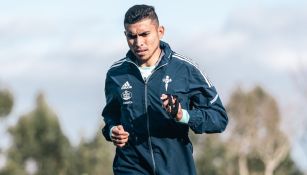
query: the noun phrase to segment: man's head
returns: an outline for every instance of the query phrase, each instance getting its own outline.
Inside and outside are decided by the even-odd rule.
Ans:
[[[154,9],[154,7],[146,5],[136,5],[130,8],[129,8],[125,15],[124,25],[125,29],[125,33],[127,40],[130,49],[138,59],[140,66],[152,66],[158,59],[161,52],[160,47],[160,40],[163,36],[164,32],[164,28],[161,26],[159,26],[159,21]]]
[[[128,25],[133,24],[140,21],[144,19],[150,19],[154,22],[155,22],[157,26],[159,26],[159,22],[158,17],[153,6],[143,5],[135,5],[128,9],[128,10],[125,15],[124,24],[124,26]]]

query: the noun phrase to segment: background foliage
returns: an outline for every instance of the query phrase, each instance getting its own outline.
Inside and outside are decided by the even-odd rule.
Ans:
[[[226,132],[223,134],[210,134],[196,135],[191,132],[190,134],[194,147],[194,155],[197,166],[198,174],[215,175],[270,175],[274,174],[283,175],[298,175],[302,174],[296,166],[290,155],[290,150],[291,146],[287,137],[280,128],[280,114],[278,105],[274,98],[261,87],[258,86],[249,91],[244,91],[239,87],[234,90],[226,107],[230,118],[230,122]],[[112,174],[112,163],[115,149],[112,143],[106,142],[100,132],[100,128],[97,128],[97,132],[93,138],[87,140],[83,137],[78,146],[72,146],[68,138],[64,135],[59,122],[58,117],[53,110],[49,107],[43,94],[41,92],[36,99],[36,107],[31,111],[21,116],[16,125],[8,128],[12,141],[11,147],[7,150],[5,150],[6,162],[5,166],[0,170],[0,175],[71,175],[79,174],[82,175],[108,175]],[[13,98],[12,93],[8,90],[0,90],[1,99],[0,101],[1,117],[4,118],[9,114],[13,106]]]

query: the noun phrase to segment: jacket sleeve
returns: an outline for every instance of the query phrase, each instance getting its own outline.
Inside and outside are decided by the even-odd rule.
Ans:
[[[102,130],[102,132],[107,141],[111,141],[110,135],[109,135],[111,127],[118,125],[120,122],[120,107],[118,97],[114,89],[115,89],[115,83],[114,83],[108,73],[106,78],[105,85],[105,90],[106,104],[102,112],[102,114],[104,121],[105,125]]]
[[[206,133],[219,133],[224,131],[228,123],[228,118],[224,107],[215,88],[206,77],[205,75],[196,68],[195,68],[190,71],[189,93],[190,107],[188,111],[190,118],[188,124],[191,129],[197,134]]]

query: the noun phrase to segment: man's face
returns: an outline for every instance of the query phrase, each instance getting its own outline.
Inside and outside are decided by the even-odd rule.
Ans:
[[[153,58],[159,57],[160,51],[159,47],[160,41],[164,33],[164,29],[162,26],[158,26],[158,24],[154,21],[150,19],[144,19],[140,21],[133,24],[126,25],[125,28],[126,29],[125,33],[130,50],[134,53],[139,60],[139,61],[143,63],[148,62],[151,58],[155,57]]]

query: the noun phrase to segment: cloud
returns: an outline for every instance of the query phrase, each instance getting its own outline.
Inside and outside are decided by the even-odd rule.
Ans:
[[[124,35],[110,35],[109,24],[104,21],[104,18],[89,15],[82,17],[50,16],[46,15],[38,16],[26,16],[4,15],[0,17],[0,83],[9,84],[16,98],[16,104],[14,108],[14,116],[11,120],[15,121],[20,115],[34,107],[33,102],[37,92],[42,90],[47,93],[48,101],[52,107],[58,114],[63,129],[70,137],[75,144],[79,139],[80,128],[86,128],[81,132],[87,136],[90,134],[95,133],[102,121],[100,116],[101,110],[101,106],[104,102],[103,92],[103,85],[106,71],[116,59],[120,59],[125,54],[127,47],[124,39]],[[87,120],[88,116],[92,119]]]
[[[257,53],[255,58],[271,68],[283,70],[295,69],[297,66],[299,57],[305,58],[305,63],[307,63],[307,55],[304,48],[307,43],[307,31],[305,30],[307,27],[307,14],[305,8],[286,8],[286,7],[277,9],[258,7],[252,9],[248,9],[235,13],[233,17],[225,27],[225,31],[230,32],[241,32],[249,36],[249,40],[244,49],[252,53],[253,50]],[[254,50],[250,48],[258,48]]]
[[[207,58],[211,58],[216,62],[231,62],[239,67],[255,65],[256,64],[267,69],[271,69],[275,71],[290,71],[297,68],[299,63],[300,58],[304,64],[307,64],[307,53],[305,48],[307,44],[307,13],[305,7],[295,8],[280,7],[278,8],[269,8],[261,6],[255,6],[237,10],[229,14],[224,26],[220,30],[203,33],[192,39],[185,45],[193,45],[194,50],[190,52],[194,55],[193,56],[198,54],[194,51],[200,50]]]
[[[54,79],[78,75],[81,77],[97,75],[100,69],[97,65],[106,65],[101,69],[106,69],[111,63],[120,57],[113,57],[114,53],[124,53],[122,48],[125,48],[125,41],[118,42],[120,36],[116,37],[108,35],[107,30],[101,18],[89,16],[87,17],[70,19],[64,17],[59,19],[55,18],[47,17],[43,19],[39,17],[26,17],[4,16],[0,21],[0,36],[3,36],[0,42],[0,63],[1,67],[0,72],[0,78],[5,79],[12,79],[20,77],[26,77],[39,80],[47,76],[50,79]]]
[[[17,96],[17,110],[28,107],[37,90],[43,89],[48,95],[52,107],[58,112],[65,130],[71,136],[77,139],[76,128],[91,128],[96,121],[101,121],[98,115],[101,106],[104,102],[103,91],[103,85],[105,74],[108,68],[114,61],[123,57],[128,48],[122,34],[121,18],[124,10],[117,16],[110,15],[110,10],[105,14],[92,14],[80,15],[78,9],[72,14],[58,15],[49,12],[56,9],[51,8],[48,13],[40,15],[1,15],[0,22],[0,79],[8,82],[14,89]],[[270,9],[259,6],[236,10],[228,16],[223,27],[215,31],[192,30],[199,33],[193,33],[194,38],[186,38],[177,35],[171,45],[183,50],[185,55],[195,58],[207,71],[222,92],[224,98],[239,79],[243,82],[254,82],[261,79],[272,86],[280,86],[279,82],[285,77],[274,74],[274,72],[285,72],[295,67],[297,56],[306,61],[307,53],[303,47],[307,45],[306,24],[307,18],[306,9],[300,8],[294,9],[280,8]],[[176,27],[184,28],[181,23],[177,23]],[[171,24],[175,21],[164,21]],[[203,20],[203,16],[199,16],[199,20]],[[98,120],[87,119],[92,117]],[[198,24],[202,22],[195,19]],[[86,119],[86,122],[79,122]],[[170,20],[175,20],[171,16]],[[285,92],[282,88],[280,91]]]

